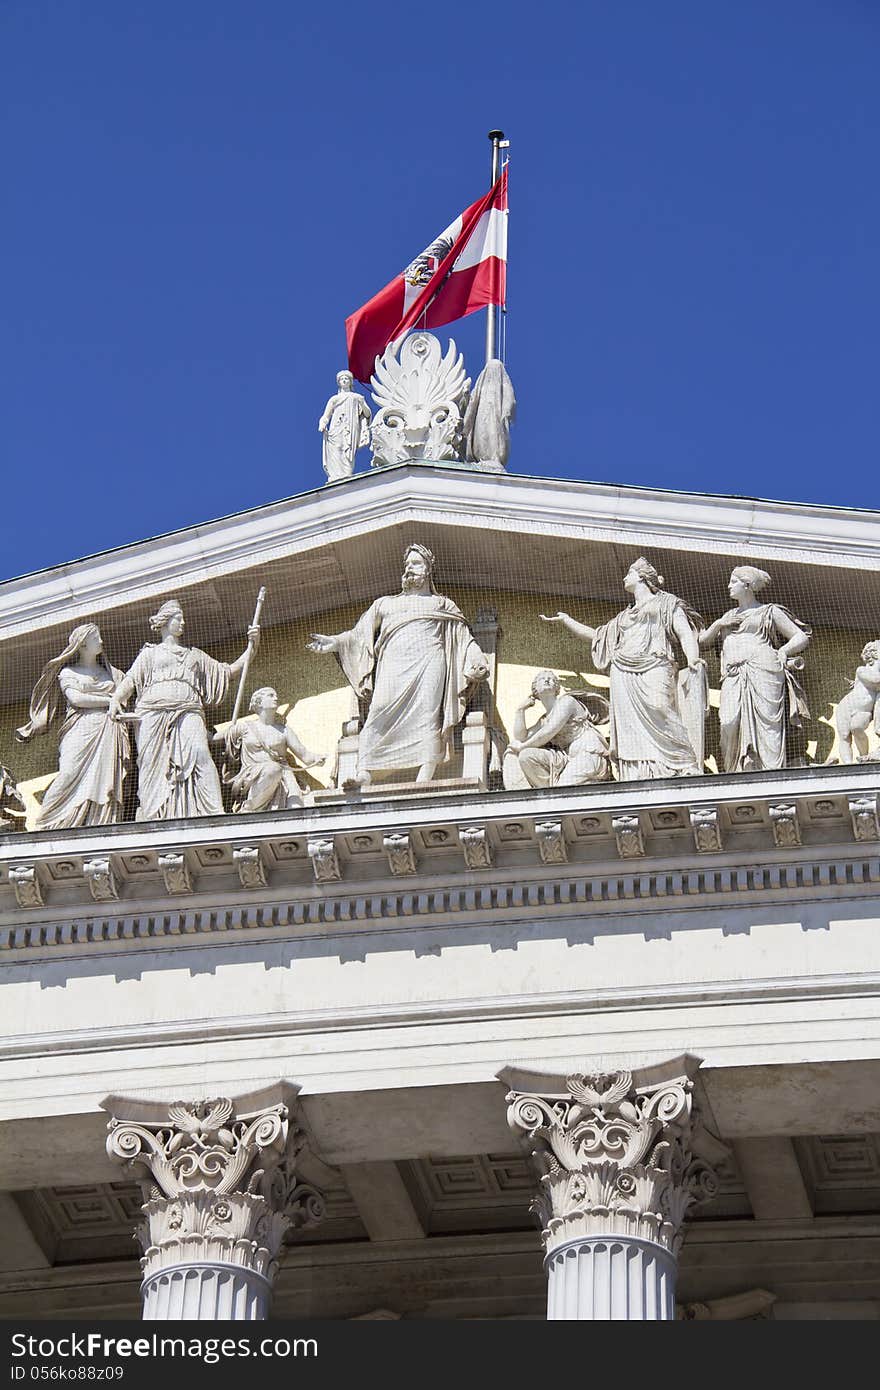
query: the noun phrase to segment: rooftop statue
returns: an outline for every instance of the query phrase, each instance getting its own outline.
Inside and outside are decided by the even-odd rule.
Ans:
[[[338,372],[336,379],[339,390],[328,400],[317,427],[323,438],[323,467],[329,482],[352,476],[357,450],[370,444],[371,411],[364,397],[353,390],[354,376],[349,370]]]
[[[34,830],[58,829],[110,824],[122,819],[124,782],[130,767],[130,746],[128,730],[110,718],[110,705],[123,673],[110,664],[104,652],[101,634],[95,623],[86,623],[74,628],[63,651],[46,664],[32,692],[28,722],[15,732],[20,743],[45,734],[65,710],[59,738],[58,773],[45,793],[34,824]]]
[[[233,797],[233,811],[246,813],[287,809],[304,805],[304,794],[290,762],[291,753],[306,767],[324,764],[326,757],[311,752],[303,745],[286,722],[278,717],[278,695],[272,687],[263,687],[253,692],[248,707],[257,719],[237,719],[223,731],[215,734],[212,742],[225,744],[230,765],[235,757],[239,762],[239,771],[227,775]]]
[[[542,620],[561,623],[573,634],[592,642],[592,662],[598,671],[610,670],[610,750],[621,781],[702,774],[702,729],[708,694],[704,661],[700,658],[698,636],[701,619],[682,599],[663,591],[663,578],[643,556],[632,564],[622,581],[633,602],[609,622],[595,629],[576,621],[563,611]]]
[[[414,543],[405,550],[400,594],[378,598],[350,631],[334,636],[313,634],[306,647],[316,653],[335,653],[348,680],[360,698],[371,696],[369,711],[360,735],[356,785],[368,785],[373,772],[417,768],[417,781],[431,781],[438,765],[449,758],[452,731],[463,717],[468,686],[487,675],[488,665],[460,610],[450,599],[437,593],[433,583],[434,556],[427,548]]]
[[[551,670],[542,670],[533,678],[530,697],[519,706],[514,717],[513,737],[506,750],[503,768],[504,785],[514,790],[521,783],[511,770],[511,761],[530,787],[578,785],[608,780],[611,775],[609,748],[595,726],[596,720],[585,702],[589,695],[579,698],[571,693],[562,691],[559,677]],[[545,710],[530,731],[526,726],[525,713],[538,702]],[[601,711],[607,718],[607,707]]]
[[[880,733],[880,704],[877,699],[880,694],[880,641],[875,640],[866,644],[861,653],[861,665],[857,668],[851,688],[838,704],[835,713],[835,724],[839,740],[839,761],[844,764],[867,759],[869,755],[868,731],[872,723],[876,732]]]
[[[503,470],[506,466],[510,449],[509,427],[516,414],[516,399],[512,383],[503,363],[498,359],[490,359],[478,377],[466,408],[463,426],[464,460]]]
[[[786,766],[786,734],[789,728],[800,726],[809,715],[804,692],[794,672],[804,666],[800,654],[810,642],[810,629],[779,604],[763,603],[755,596],[771,582],[768,572],[746,565],[734,568],[729,579],[729,592],[736,605],[699,635],[700,647],[710,646],[721,636],[721,694],[719,711],[722,761],[726,772],[778,769]]]
[[[465,372],[464,359],[452,339],[444,356],[438,339],[429,333],[418,332],[389,345],[382,357],[377,359],[370,386],[378,409],[372,423],[373,467],[412,460],[460,460],[462,419],[471,383]]]
[[[150,629],[158,635],[159,642],[145,645],[110,699],[110,717],[118,720],[131,719],[136,725],[139,775],[137,821],[224,814],[220,778],[210,752],[204,714],[205,706],[219,704],[226,696],[231,678],[244,668],[259,644],[260,632],[258,625],[248,628],[248,648],[233,664],[221,663],[199,649],[182,643],[185,620],[180,603],[175,598],[163,604],[150,619]],[[134,694],[137,698],[133,715],[126,716],[122,708]]]

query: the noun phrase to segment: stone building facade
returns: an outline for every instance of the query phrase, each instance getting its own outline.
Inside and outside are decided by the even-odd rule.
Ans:
[[[0,585],[0,761],[9,772],[0,843],[0,1175],[0,1313],[7,1317],[639,1318],[876,1317],[880,1314],[880,825],[870,673],[880,595],[880,518],[875,513],[516,476],[421,463],[387,467],[305,495]],[[186,640],[222,663],[238,661],[262,586],[261,641],[244,666],[242,719],[256,690],[277,691],[280,723],[324,762],[289,759],[300,803],[247,810],[222,781],[223,812],[137,819],[138,705],[127,705],[128,764],[117,815],[105,823],[40,826],[40,806],[56,776],[61,725],[18,742],[40,675],[81,624],[98,624],[111,667],[128,672],[171,597],[186,615]],[[696,775],[623,776],[622,685],[578,632],[545,620],[563,611],[592,633],[629,609],[622,581],[640,557],[704,632],[731,607],[731,570],[770,575],[768,594],[810,640],[794,640],[784,713],[765,681],[748,695],[771,740],[743,770],[726,769],[722,733],[735,682],[753,678],[712,639],[686,668],[706,683]],[[463,618],[461,700],[438,766],[358,778],[382,654],[398,629],[376,629],[372,687],[353,689],[340,654],[308,649],[313,634],[351,633],[378,598],[399,593],[402,555],[415,542],[434,558],[433,586]],[[515,747],[536,728],[531,685],[546,670],[578,699],[607,754],[602,777],[570,782],[572,739],[554,744],[544,784],[531,784]],[[219,771],[241,667],[205,715]],[[783,763],[768,767],[778,718]]]

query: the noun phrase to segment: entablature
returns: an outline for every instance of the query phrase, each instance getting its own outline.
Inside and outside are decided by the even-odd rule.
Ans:
[[[293,813],[118,825],[69,832],[7,836],[0,846],[0,944],[11,951],[38,952],[51,946],[87,949],[111,942],[155,945],[197,933],[252,932],[275,934],[335,924],[338,930],[489,914],[512,916],[663,911],[755,899],[880,897],[880,815],[875,768],[866,764],[847,768],[793,769],[774,774],[678,779],[662,782],[461,795],[361,794]]]

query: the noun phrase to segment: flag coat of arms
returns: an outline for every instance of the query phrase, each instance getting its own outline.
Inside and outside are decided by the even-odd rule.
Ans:
[[[506,167],[489,192],[462,212],[408,267],[345,321],[350,370],[357,379],[368,384],[378,354],[412,327],[433,328],[466,316],[487,305],[504,305],[506,292],[507,231],[508,215],[507,175]]]

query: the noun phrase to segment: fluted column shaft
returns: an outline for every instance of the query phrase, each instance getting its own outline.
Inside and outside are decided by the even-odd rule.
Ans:
[[[675,1318],[675,1288],[677,1261],[671,1253],[655,1243],[628,1237],[580,1238],[560,1245],[546,1256],[545,1265],[548,1277],[548,1320],[666,1320]]]

